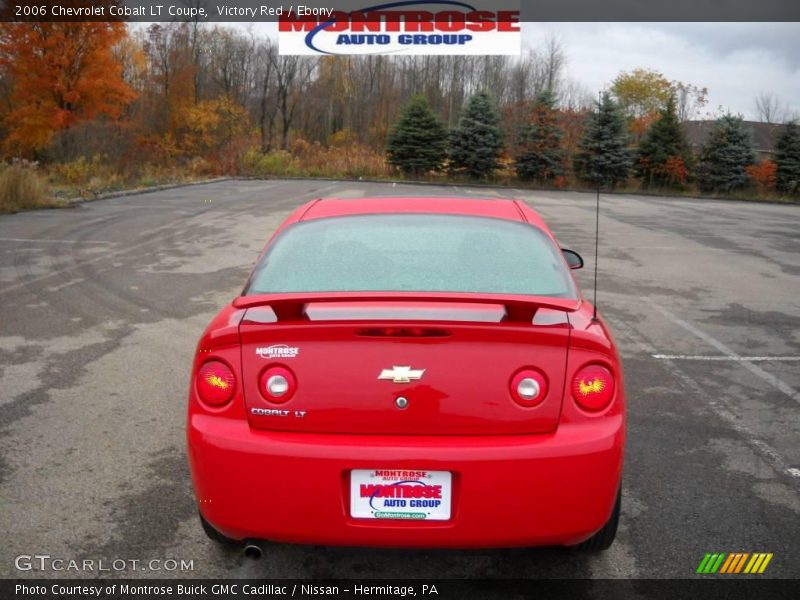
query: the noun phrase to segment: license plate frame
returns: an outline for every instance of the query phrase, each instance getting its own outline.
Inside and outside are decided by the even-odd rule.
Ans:
[[[450,520],[452,508],[452,472],[448,471],[405,469],[352,469],[350,473],[350,517],[358,519],[383,520],[406,520],[445,521]]]

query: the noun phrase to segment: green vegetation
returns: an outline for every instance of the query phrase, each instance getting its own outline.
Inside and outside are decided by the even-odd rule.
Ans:
[[[608,93],[604,93],[598,103],[597,108],[591,115],[580,145],[580,150],[575,159],[576,170],[580,178],[593,186],[612,188],[627,181],[633,164],[633,156],[631,150],[624,117],[618,105]]]
[[[559,124],[559,114],[555,107],[555,100],[552,92],[547,90],[542,92],[537,96],[532,108],[530,120],[521,137],[521,146],[518,150],[515,166],[516,173],[520,179],[541,184],[553,182],[558,178],[563,178],[565,174],[566,152],[563,146],[563,133]]]
[[[451,170],[456,173],[463,173],[476,179],[483,179],[491,176],[499,167],[499,158],[503,145],[503,134],[501,129],[499,112],[495,103],[487,92],[479,92],[470,99],[457,128],[451,133],[449,155]]]
[[[670,95],[665,105],[659,112],[659,118],[650,127],[638,147],[638,161],[636,165],[636,173],[641,178],[643,186],[647,188],[657,187],[679,187],[686,184],[691,163],[691,150],[677,117],[675,97]]]
[[[416,96],[404,107],[394,128],[390,131],[387,142],[387,154],[390,163],[404,173],[419,176],[438,169],[443,164],[447,149],[447,133],[445,128],[432,111],[426,99],[421,96]]]
[[[567,77],[564,47],[552,39],[518,57],[426,56],[282,56],[272,39],[209,23],[155,23],[145,28],[132,28],[123,23],[41,22],[32,27],[0,22],[0,203],[4,211],[55,204],[64,199],[97,197],[107,192],[223,176],[406,179],[442,182],[584,188],[599,185],[617,190],[719,195],[780,200],[800,199],[800,133],[796,124],[783,127],[775,156],[753,155],[740,120],[723,116],[703,149],[687,146],[683,128],[707,105],[707,88],[670,79],[647,67],[619,73],[598,104],[582,84]],[[766,92],[759,109],[767,124],[780,120],[776,99]],[[704,126],[691,129],[694,145],[707,130]]]
[[[791,121],[786,126],[783,133],[777,140],[775,157],[776,169],[776,183],[778,190],[791,194],[800,194],[800,125],[795,121]]]
[[[12,213],[19,210],[52,206],[53,202],[48,199],[46,183],[38,172],[35,164],[24,161],[16,161],[11,164],[4,166],[0,164],[0,213]]]
[[[699,155],[699,161],[697,174],[700,190],[706,193],[727,193],[745,188],[750,180],[746,168],[756,162],[751,138],[744,126],[741,118],[729,114],[718,119]]]

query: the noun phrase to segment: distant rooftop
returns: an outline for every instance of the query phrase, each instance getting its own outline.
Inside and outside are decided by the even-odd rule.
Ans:
[[[774,154],[775,145],[778,137],[785,126],[781,124],[774,124],[752,121],[743,121],[744,126],[750,131],[755,149],[761,160]],[[689,141],[695,150],[703,145],[715,124],[715,120],[684,121],[683,127]]]

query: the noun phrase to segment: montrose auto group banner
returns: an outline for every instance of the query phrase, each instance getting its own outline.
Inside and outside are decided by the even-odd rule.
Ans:
[[[449,0],[434,2],[407,0],[380,4],[375,3],[353,10],[328,10],[324,15],[298,11],[285,13],[278,21],[278,40],[280,54],[305,55],[369,54],[418,55],[519,55],[521,45],[520,12],[519,2],[464,2]]]

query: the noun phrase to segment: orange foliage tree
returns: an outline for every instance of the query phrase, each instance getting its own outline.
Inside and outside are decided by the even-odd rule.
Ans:
[[[773,160],[765,159],[762,162],[745,167],[745,171],[753,182],[761,192],[766,192],[774,190],[776,185],[777,165]]]
[[[654,169],[657,174],[661,175],[663,180],[670,184],[683,186],[687,181],[688,177],[688,170],[683,156],[668,156],[663,165],[658,166]]]
[[[127,36],[124,23],[0,23],[0,68],[11,81],[10,108],[4,119],[8,134],[4,142],[4,150],[11,155],[34,156],[49,145],[55,133],[66,129],[78,122],[102,116],[117,119],[136,95],[122,79],[122,66],[114,56],[113,48]]]
[[[177,154],[185,156],[199,156],[213,159],[217,161],[224,157],[227,145],[246,132],[248,124],[248,116],[245,110],[230,97],[223,96],[216,99],[202,101],[195,105],[184,106],[174,112],[171,133],[175,137]]]

